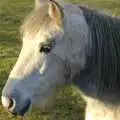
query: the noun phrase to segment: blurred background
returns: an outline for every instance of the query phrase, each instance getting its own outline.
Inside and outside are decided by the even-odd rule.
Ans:
[[[2,88],[6,81],[10,71],[15,63],[19,53],[20,52],[21,44],[19,32],[19,28],[21,23],[26,15],[30,12],[33,7],[34,0],[0,0],[0,94],[1,96]],[[57,98],[55,105],[54,112],[49,115],[41,115],[38,110],[33,110],[32,114],[29,115],[25,120],[74,120],[83,120],[84,116],[84,112],[85,102],[81,99],[79,90],[73,86],[71,86],[64,89],[57,94]],[[83,3],[95,8],[96,8],[114,16],[119,16],[120,14],[120,0],[65,0],[74,3]],[[15,118],[7,113],[2,107],[1,102],[0,104],[0,120],[18,120],[21,118]]]

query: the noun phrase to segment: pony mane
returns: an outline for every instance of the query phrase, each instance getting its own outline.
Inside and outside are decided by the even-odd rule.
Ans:
[[[21,28],[20,31],[23,36],[27,33],[27,34],[31,35],[35,35],[38,31],[39,32],[40,29],[44,27],[46,30],[52,21],[50,17],[49,18],[48,9],[48,5],[45,6],[35,9],[33,9],[33,10],[25,19],[22,25],[21,24]]]
[[[95,10],[92,10],[88,8],[81,6],[80,7],[81,11],[82,10],[90,30],[90,34],[89,37],[91,42],[92,40],[91,56],[89,56],[88,62],[90,67],[95,68],[97,68],[97,73],[98,73],[97,77],[97,81],[94,81],[97,86],[99,86],[98,90],[100,94],[106,91],[107,92],[111,92],[109,91],[115,92],[119,90],[120,90],[120,19],[107,15],[100,13]]]

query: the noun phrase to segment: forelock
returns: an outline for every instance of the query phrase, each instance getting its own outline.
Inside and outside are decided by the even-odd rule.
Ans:
[[[23,23],[21,27],[21,33],[23,37],[26,33],[30,35],[34,35],[38,33],[40,29],[47,29],[50,25],[52,22],[52,21],[48,14],[48,9],[49,8],[46,7],[42,8],[34,9],[26,18]]]

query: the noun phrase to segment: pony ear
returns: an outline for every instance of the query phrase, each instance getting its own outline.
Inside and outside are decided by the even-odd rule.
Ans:
[[[62,24],[62,22],[64,15],[62,8],[58,3],[53,0],[50,0],[48,11],[50,18],[56,22],[58,24]]]

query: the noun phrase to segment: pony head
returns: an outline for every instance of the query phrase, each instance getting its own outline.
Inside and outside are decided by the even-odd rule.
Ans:
[[[51,96],[53,99],[57,89],[67,84],[72,82],[72,75],[78,68],[82,68],[84,65],[84,57],[83,53],[77,56],[78,51],[84,51],[85,48],[83,44],[87,33],[86,24],[82,15],[77,19],[80,19],[79,24],[75,24],[79,21],[75,18],[77,15],[71,15],[68,19],[67,11],[60,5],[54,1],[50,1],[47,3],[40,5],[39,1],[37,0],[36,3],[37,4],[35,8],[31,13],[25,20],[21,28],[21,32],[23,37],[22,40],[22,48],[18,59],[13,69],[10,74],[2,93],[2,103],[5,108],[12,113],[23,116],[27,112],[31,105],[37,105],[42,106],[43,102],[49,100]],[[77,29],[81,26],[80,34],[74,30]],[[81,37],[82,41],[76,41],[80,39]],[[72,11],[71,7],[69,11]],[[80,44],[82,47],[78,47]],[[73,24],[75,28],[72,27]],[[74,35],[71,34],[74,33]]]

